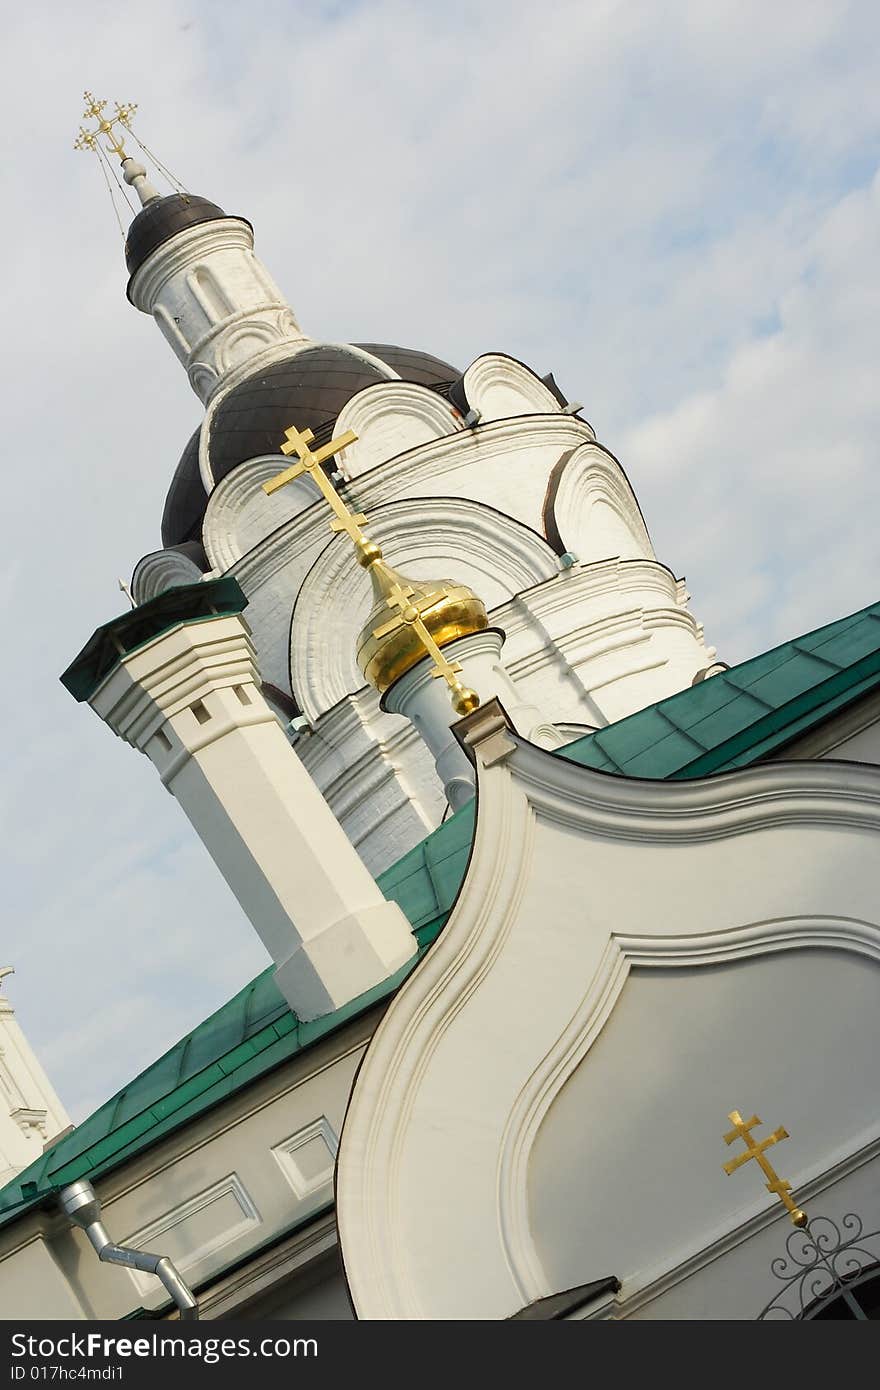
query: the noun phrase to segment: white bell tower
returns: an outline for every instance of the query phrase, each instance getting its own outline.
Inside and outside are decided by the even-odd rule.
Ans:
[[[142,207],[129,227],[125,249],[130,278],[127,297],[139,310],[152,316],[187,372],[192,389],[206,404],[221,383],[238,368],[258,356],[271,360],[309,342],[277,285],[254,252],[253,228],[245,219],[226,215],[215,203],[188,192],[163,169],[175,190],[163,197],[151,183],[144,166],[125,149],[125,142],[129,135],[147,152],[130,127],[137,105],[116,103],[115,113],[106,112],[107,103],[86,92],[83,119],[97,123],[81,129],[75,147],[95,153],[119,183],[120,178],[136,192]],[[119,173],[109,156],[119,160]]]

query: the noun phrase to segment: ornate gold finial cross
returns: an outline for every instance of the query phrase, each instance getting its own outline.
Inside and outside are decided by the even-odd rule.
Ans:
[[[299,461],[261,485],[267,496],[306,473],[312,478],[335,515],[330,524],[331,530],[346,533],[355,545],[360,562],[368,569],[383,560],[381,548],[367,538],[360,527],[368,520],[364,514],[351,512],[321,466],[325,460],[358,439],[351,429],[313,452],[309,447],[315,437],[311,429],[300,431],[291,425],[286,431],[281,450],[286,456],[296,452]],[[445,679],[450,689],[454,707],[458,713],[465,714],[479,706],[479,698],[457,679],[462,667],[445,657],[422,618],[444,596],[441,590],[416,597],[411,585],[400,583],[398,578],[387,566],[383,566],[385,596],[389,605],[399,609],[399,616],[375,630],[372,635],[377,639],[389,634],[404,624],[410,625],[434,663],[432,676]]]
[[[120,125],[129,131],[131,121],[137,109],[137,103],[115,103],[115,113],[108,117],[103,113],[107,104],[106,100],[99,100],[91,93],[87,91],[83,94],[86,107],[83,113],[83,120],[94,119],[99,123],[93,128],[80,127],[79,134],[74,144],[74,149],[94,151],[99,147],[99,137],[103,135],[107,141],[107,148],[121,160],[125,159],[124,138],[121,131],[118,136],[114,133],[113,126]]]
[[[445,597],[443,591],[437,590],[415,598],[413,589],[408,585],[402,586],[395,582],[387,595],[388,604],[399,609],[399,615],[372,631],[373,638],[379,639],[390,634],[403,625],[410,625],[434,662],[432,677],[445,679],[453,695],[453,701],[458,712],[465,713],[476,707],[467,698],[459,711],[459,703],[464,695],[469,696],[473,692],[467,692],[457,678],[462,669],[459,662],[450,662],[444,655],[424,622],[424,617],[434,605]]]
[[[782,1126],[762,1141],[756,1141],[750,1131],[763,1123],[755,1114],[747,1121],[743,1121],[741,1114],[735,1110],[727,1116],[735,1128],[723,1136],[725,1144],[729,1145],[738,1139],[743,1139],[747,1150],[723,1165],[724,1172],[729,1175],[749,1161],[755,1159],[768,1180],[766,1184],[767,1190],[779,1198],[787,1210],[794,1225],[799,1227],[806,1226],[808,1218],[805,1212],[799,1209],[791,1196],[791,1183],[779,1178],[765,1154],[765,1150],[790,1136]]]

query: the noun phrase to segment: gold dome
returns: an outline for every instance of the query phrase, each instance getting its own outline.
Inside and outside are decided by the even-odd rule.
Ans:
[[[368,541],[358,545],[360,563],[368,570],[373,585],[374,605],[358,639],[357,660],[364,677],[382,694],[400,677],[429,655],[417,628],[422,624],[439,648],[458,638],[481,631],[489,625],[485,605],[469,587],[448,579],[435,581],[406,579],[386,563],[378,546]],[[471,697],[472,693],[461,688],[461,695]]]

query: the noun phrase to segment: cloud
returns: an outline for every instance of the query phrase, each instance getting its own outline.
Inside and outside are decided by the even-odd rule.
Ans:
[[[77,1116],[122,1084],[261,969],[263,949],[152,769],[67,696],[56,678],[96,625],[121,610],[117,579],[157,543],[164,491],[201,409],[156,327],[126,304],[121,242],[95,162],[72,151],[84,83],[107,97],[138,100],[141,136],[189,185],[255,222],[258,249],[310,333],[329,339],[403,342],[465,365],[480,352],[500,347],[560,379],[628,469],[661,557],[688,577],[695,611],[722,657],[733,661],[871,601],[875,570],[866,520],[876,513],[877,142],[880,113],[875,97],[880,21],[875,6],[804,0],[796,7],[716,0],[711,4],[562,0],[544,9],[497,0],[436,6],[404,0],[230,6],[157,0],[148,7],[18,7],[5,26],[5,325],[0,358],[5,384],[4,545],[0,584],[8,669],[0,688],[5,774],[0,792],[0,870],[5,888],[1,952],[19,967],[12,988],[20,1019]]]

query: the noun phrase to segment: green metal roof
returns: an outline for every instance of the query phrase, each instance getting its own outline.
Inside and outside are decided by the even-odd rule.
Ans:
[[[751,763],[765,757],[880,684],[880,602],[698,684],[564,748],[559,755],[587,767],[617,775],[658,779],[698,777]],[[170,1133],[394,992],[413,966],[409,966],[345,1007],[308,1024],[296,1019],[277,989],[272,966],[0,1191],[0,1224],[79,1177],[96,1177]],[[399,904],[411,922],[422,953],[438,935],[451,910],[466,871],[474,825],[474,802],[454,815],[377,879],[385,895]]]
[[[79,701],[90,699],[100,684],[122,658],[167,630],[180,624],[241,612],[247,605],[248,600],[236,580],[229,575],[210,581],[199,581],[193,584],[169,587],[153,599],[141,604],[98,628],[60,678],[63,685]]]
[[[239,1088],[308,1047],[396,990],[413,966],[408,966],[339,1010],[308,1023],[299,1021],[277,989],[271,966],[0,1191],[0,1224],[77,1178],[97,1177],[235,1093]],[[449,914],[465,872],[473,834],[474,808],[471,802],[377,879],[386,897],[398,902],[412,924],[421,953],[436,937]]]
[[[679,779],[700,777],[750,764],[779,751],[787,744],[880,684],[880,606],[879,602],[716,675],[565,747],[561,755],[582,765],[618,775],[651,779]]]

